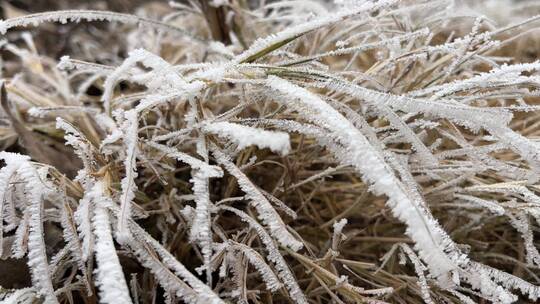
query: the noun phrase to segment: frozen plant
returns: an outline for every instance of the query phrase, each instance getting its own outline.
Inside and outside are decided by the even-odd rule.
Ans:
[[[132,14],[77,7],[57,11],[22,14],[8,7],[0,24],[2,56],[0,136],[0,277],[14,270],[29,274],[29,280],[0,279],[0,303],[299,303],[523,303],[540,301],[538,234],[540,230],[540,155],[539,132],[540,62],[537,54],[525,56],[515,50],[517,45],[533,44],[540,18],[523,13],[536,7],[527,0],[507,15],[482,15],[482,4],[451,0],[265,1],[202,1],[154,3],[134,8]],[[65,41],[60,54],[47,43],[50,34]]]

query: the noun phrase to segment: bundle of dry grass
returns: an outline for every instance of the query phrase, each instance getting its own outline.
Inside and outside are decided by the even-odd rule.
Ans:
[[[4,163],[0,171],[0,296],[3,303],[334,303],[415,303],[536,302],[540,296],[540,256],[537,245],[540,217],[540,164],[538,106],[540,62],[535,60],[534,35],[540,18],[524,16],[537,9],[534,2],[525,2],[492,19],[452,0],[368,1],[214,1],[153,3],[133,9],[133,15],[92,8],[27,14],[7,5],[0,23],[3,77],[1,98],[0,157]],[[527,53],[516,49],[529,45]]]

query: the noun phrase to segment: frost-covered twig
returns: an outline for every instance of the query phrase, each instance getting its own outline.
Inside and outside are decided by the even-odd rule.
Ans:
[[[38,13],[29,15],[26,15],[4,20],[0,20],[0,34],[4,35],[10,29],[16,27],[25,27],[29,25],[37,26],[41,23],[46,22],[59,22],[63,24],[69,22],[73,22],[77,23],[81,21],[112,21],[131,24],[139,24],[160,30],[162,30],[177,33],[191,37],[191,35],[178,27],[158,21],[133,15],[107,11],[89,10],[66,10],[64,11],[58,11]]]
[[[397,216],[409,226],[407,233],[416,241],[421,256],[428,264],[431,272],[436,276],[443,275],[458,266],[447,255],[445,251],[455,252],[454,244],[438,225],[428,212],[422,209],[418,202],[414,201],[404,189],[404,185],[397,179],[383,157],[353,125],[340,114],[323,101],[313,94],[306,90],[277,77],[269,76],[267,85],[290,99],[290,106],[294,107],[308,119],[331,130],[341,144],[347,147],[348,153],[335,151],[337,155],[342,161],[355,167],[363,177],[367,179],[373,186],[373,191],[378,194],[385,194],[389,196],[389,203]],[[303,114],[305,110],[309,115]]]
[[[96,274],[98,286],[100,290],[100,301],[104,303],[132,303],[126,281],[118,258],[113,240],[110,220],[107,208],[113,203],[105,195],[102,182],[97,182],[90,191],[90,198],[95,206],[92,221],[93,230],[95,237],[95,248],[97,264]]]

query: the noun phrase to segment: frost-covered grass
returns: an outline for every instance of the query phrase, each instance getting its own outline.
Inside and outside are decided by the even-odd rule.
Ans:
[[[540,232],[540,136],[539,109],[540,65],[535,36],[540,24],[537,2],[425,0],[287,1],[198,1],[192,2],[148,3],[127,14],[72,6],[60,11],[26,14],[6,4],[0,25],[2,65],[0,140],[0,299],[1,303],[330,303],[534,303],[540,299],[540,255],[537,242]],[[25,280],[11,273],[28,273],[31,279]]]

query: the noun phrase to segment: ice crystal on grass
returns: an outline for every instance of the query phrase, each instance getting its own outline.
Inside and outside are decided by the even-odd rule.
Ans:
[[[26,156],[20,155],[13,153],[1,152],[0,156],[5,162],[6,160],[6,164],[0,171],[0,256],[3,255],[4,245],[3,235],[4,225],[4,218],[8,204],[13,204],[9,197],[11,188],[10,185],[14,176],[19,168],[24,162],[30,159]]]
[[[274,243],[271,237],[260,224],[248,215],[241,211],[231,207],[221,206],[222,209],[233,213],[239,217],[243,221],[247,223],[251,228],[255,230],[261,241],[265,246],[268,253],[268,259],[275,264],[277,271],[277,275],[281,280],[290,293],[291,297],[296,303],[301,304],[307,303],[305,296],[296,281],[285,260]]]
[[[214,122],[203,128],[205,131],[216,134],[219,136],[223,137],[236,144],[238,149],[241,150],[249,146],[254,145],[262,149],[267,148],[274,152],[284,155],[288,154],[290,150],[289,136],[287,133],[279,132],[272,132],[227,122]]]
[[[540,67],[533,37],[539,18],[528,16],[536,4],[525,0],[516,8],[502,7],[510,13],[492,19],[474,12],[480,5],[471,1],[286,1],[256,2],[200,0],[167,5],[156,2],[132,9],[138,14],[73,9],[29,14],[3,6],[4,20],[0,20],[2,80],[0,132],[0,208],[0,277],[2,303],[70,303],[74,301],[109,303],[350,303],[473,303],[478,302],[509,303],[539,300],[540,290],[535,272],[540,265],[537,233],[540,217],[539,91]],[[24,273],[27,268],[32,287],[9,277],[4,273]],[[63,43],[51,48],[51,39]]]
[[[30,215],[29,223],[28,246],[28,264],[31,270],[33,283],[36,287],[38,292],[44,299],[44,303],[58,303],[50,275],[49,265],[45,248],[45,235],[43,227],[43,208],[44,202],[50,192],[49,186],[43,183],[44,172],[40,172],[30,164],[31,163],[27,161],[21,165],[18,171],[22,179],[26,184],[26,188],[28,195],[29,204],[27,211]]]
[[[136,111],[129,111],[125,113],[124,130],[123,139],[124,137],[126,151],[124,164],[125,168],[125,176],[121,182],[122,193],[120,199],[120,217],[118,223],[118,229],[119,237],[122,241],[129,237],[127,230],[127,222],[131,215],[131,205],[134,198],[137,187],[135,183],[135,179],[137,176],[136,163],[138,139],[138,117]]]
[[[280,243],[296,251],[302,248],[302,244],[295,239],[287,230],[287,228],[280,216],[263,194],[249,179],[241,170],[232,163],[228,156],[214,147],[212,150],[217,162],[223,166],[230,174],[236,178],[240,188],[246,193],[246,197],[257,210],[262,221],[268,228],[273,236],[280,241]],[[286,138],[288,144],[288,135]]]
[[[399,218],[409,225],[407,232],[416,242],[422,256],[427,261],[434,275],[443,275],[457,267],[444,251],[454,251],[453,244],[431,216],[424,209],[421,201],[414,201],[418,198],[411,197],[406,187],[394,174],[391,168],[377,149],[371,146],[366,137],[359,132],[346,118],[314,94],[304,89],[275,76],[269,76],[268,81],[268,86],[283,94],[290,102],[290,106],[294,107],[307,119],[328,129],[340,144],[344,146],[344,151],[335,151],[336,155],[343,163],[353,166],[372,184],[373,190],[376,194],[386,194],[390,199],[389,204]]]
[[[35,291],[31,288],[24,288],[16,290],[10,294],[6,295],[2,300],[2,304],[29,304],[34,302],[35,298]]]
[[[262,257],[253,249],[245,245],[237,243],[233,243],[228,246],[232,247],[233,253],[237,250],[236,254],[240,253],[244,255],[247,259],[257,270],[261,275],[267,286],[268,290],[275,292],[283,286],[279,281],[270,266],[266,264]]]
[[[103,184],[98,181],[91,190],[91,195],[92,203],[96,205],[94,209],[94,214],[92,220],[93,229],[96,237],[95,246],[97,265],[96,273],[98,285],[100,292],[101,303],[132,303],[129,292],[116,251],[112,236],[111,225],[107,208],[110,203],[103,192]]]
[[[107,11],[85,10],[65,10],[32,14],[32,15],[21,16],[5,20],[0,20],[0,34],[5,34],[10,29],[15,27],[36,26],[45,22],[58,22],[64,24],[71,22],[77,23],[83,21],[104,21],[125,23],[132,24],[140,24],[161,30],[175,32],[184,35],[189,35],[186,32],[179,28],[162,22],[133,15]]]

